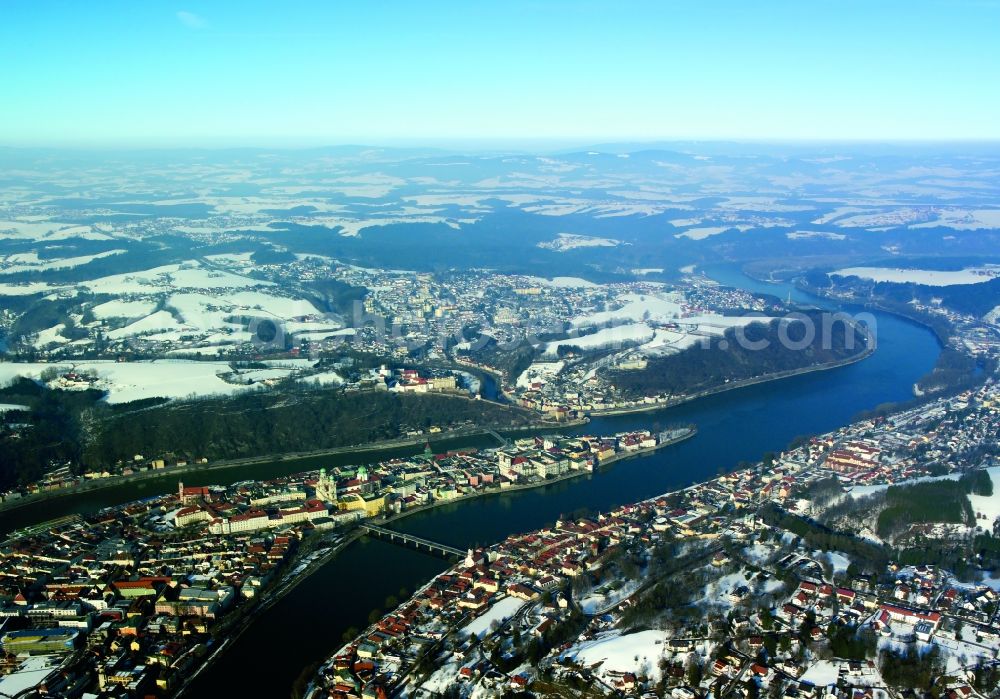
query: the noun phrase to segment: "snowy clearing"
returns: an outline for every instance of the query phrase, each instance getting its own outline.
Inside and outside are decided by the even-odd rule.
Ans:
[[[843,268],[830,274],[844,277],[855,276],[877,282],[912,283],[930,286],[946,286],[981,283],[990,281],[1000,275],[1000,266],[988,265],[981,267],[971,268],[955,271],[946,271],[892,268],[862,267]]]
[[[578,248],[593,247],[613,247],[623,244],[620,240],[568,233],[559,233],[555,239],[551,241],[538,243],[537,247],[558,252],[564,252]]]
[[[706,227],[691,228],[674,236],[676,238],[687,238],[693,240],[702,240],[725,232],[732,229],[732,226],[712,226]]]
[[[624,672],[639,672],[647,666],[649,676],[658,681],[660,675],[659,662],[664,653],[665,642],[669,639],[664,631],[647,630],[622,636],[618,631],[603,635],[594,640],[584,642],[567,650],[562,657],[568,657],[586,666],[601,664],[598,674],[603,675],[609,671]]]
[[[125,249],[117,249],[95,254],[59,259],[46,260],[39,258],[36,252],[14,254],[0,259],[0,274],[9,274],[71,268],[87,264],[91,261],[125,253]]]
[[[501,623],[514,616],[525,603],[523,600],[513,597],[507,597],[492,605],[482,616],[478,617],[462,628],[460,632],[470,635],[475,635],[480,638],[489,632],[493,622]]]
[[[643,323],[634,323],[601,329],[589,335],[546,343],[543,355],[556,355],[559,348],[563,346],[580,348],[586,350],[621,346],[625,343],[646,342],[653,337],[653,330],[647,325]]]
[[[526,277],[530,282],[538,285],[555,288],[592,288],[601,286],[584,279],[576,277],[556,277],[549,279],[538,277]]]
[[[791,240],[812,239],[845,240],[847,236],[843,234],[823,231],[802,231],[786,232],[786,237]]]
[[[93,374],[98,378],[93,387],[109,392],[105,400],[109,403],[120,403],[153,397],[174,398],[230,394],[247,389],[247,386],[228,383],[219,375],[231,372],[229,364],[225,362],[191,361],[166,359],[160,360],[129,362],[101,361],[45,363],[22,363],[0,362],[0,385],[6,385],[19,376],[39,380],[44,371],[54,369],[63,372],[74,371],[81,374]]]
[[[1000,466],[996,466],[986,469],[993,485],[993,493],[989,496],[985,496],[973,494],[969,495],[973,510],[977,516],[982,515],[985,519],[982,525],[985,529],[990,530],[993,522],[1000,517]]]
[[[665,321],[676,319],[680,315],[683,298],[679,293],[656,293],[644,294],[630,293],[622,296],[623,305],[617,309],[597,312],[575,318],[570,322],[577,327],[598,326],[607,324],[616,320],[625,320],[640,321],[644,320]]]

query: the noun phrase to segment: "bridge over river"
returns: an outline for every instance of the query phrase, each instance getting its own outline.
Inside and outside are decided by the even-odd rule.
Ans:
[[[463,550],[414,535],[396,531],[368,523],[360,524],[360,529],[369,535],[378,537],[395,543],[410,544],[419,549],[424,548],[429,551],[447,557],[455,556],[464,557],[467,552]]]

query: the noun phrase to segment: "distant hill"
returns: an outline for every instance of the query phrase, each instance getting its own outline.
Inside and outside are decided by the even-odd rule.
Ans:
[[[649,360],[645,369],[632,371],[615,371],[608,374],[612,383],[630,398],[662,394],[689,394],[723,385],[726,381],[735,382],[791,370],[807,368],[845,360],[863,351],[865,347],[864,339],[860,332],[854,331],[853,348],[849,347],[848,336],[840,323],[831,334],[829,347],[825,347],[819,331],[810,344],[801,349],[787,349],[780,340],[778,320],[768,324],[758,323],[746,327],[745,338],[754,343],[767,340],[767,346],[762,349],[751,349],[739,342],[734,329],[727,330],[724,337],[713,339],[708,348],[693,347],[674,355]],[[804,325],[796,324],[788,329],[788,336],[793,342],[804,339]],[[808,313],[818,330],[822,325],[819,312]]]

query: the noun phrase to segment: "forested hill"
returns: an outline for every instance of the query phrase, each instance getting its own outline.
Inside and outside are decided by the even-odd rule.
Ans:
[[[188,459],[198,458],[225,459],[357,445],[406,436],[407,431],[435,426],[445,429],[472,424],[503,429],[530,425],[535,416],[527,411],[459,397],[433,394],[411,395],[381,392],[305,391],[297,394],[266,392],[245,394],[234,397],[169,404],[127,415],[110,416],[102,420],[83,452],[83,464],[94,469],[140,454],[147,458]]]
[[[31,381],[23,380],[0,390],[0,403],[24,405],[27,410],[10,410],[0,414],[0,490],[39,479],[50,466],[69,464],[74,471],[109,468],[118,462],[130,462],[137,453],[148,459],[192,460],[203,457],[214,460],[357,445],[406,436],[407,431],[437,426],[443,430],[471,425],[500,429],[529,426],[538,416],[521,409],[449,395],[401,395],[375,391],[357,392],[303,387],[177,402],[155,399],[129,404],[107,405],[100,391],[72,391],[47,389]]]
[[[840,276],[820,270],[811,270],[803,279],[806,285],[822,292],[832,288],[839,292],[846,290],[854,293],[856,297],[877,300],[881,305],[903,312],[912,311],[912,303],[916,299],[925,305],[938,304],[959,313],[982,317],[1000,305],[1000,277],[977,283],[934,286],[912,282],[876,282],[856,276]]]
[[[941,305],[961,313],[982,317],[1000,304],[1000,277],[986,282],[938,287],[915,284],[897,284],[881,282],[874,286],[874,296],[889,298],[902,303],[909,303],[916,297],[927,304],[939,298]]]
[[[727,330],[724,337],[713,339],[708,347],[695,346],[677,354],[651,359],[643,370],[609,372],[609,380],[630,398],[663,394],[689,394],[723,385],[727,381],[739,381],[790,370],[800,369],[842,361],[863,352],[866,346],[863,334],[855,329],[846,330],[843,323],[835,323],[833,331],[828,334],[828,342],[824,342],[821,312],[808,312],[808,316],[817,330],[812,342],[802,349],[787,349],[780,340],[778,321],[755,323],[745,328],[744,337],[753,344],[765,339],[768,345],[761,349],[750,349],[745,342],[740,342],[734,329]],[[786,336],[794,342],[805,339],[805,326],[801,323],[791,323]],[[853,333],[853,345],[848,341],[849,333]]]

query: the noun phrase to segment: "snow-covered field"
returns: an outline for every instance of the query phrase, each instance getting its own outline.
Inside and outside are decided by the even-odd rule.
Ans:
[[[22,219],[12,219],[0,220],[0,238],[7,237],[40,240],[60,240],[71,236],[94,240],[107,240],[111,237],[87,225],[71,225],[61,222],[50,221],[47,217],[26,217]]]
[[[339,234],[345,237],[359,237],[364,230],[385,226],[401,224],[443,224],[455,229],[460,229],[462,224],[475,223],[477,219],[473,218],[454,219],[437,216],[405,216],[352,219],[339,216],[335,217],[310,217],[309,222],[313,225],[322,225],[332,228],[340,228]]]
[[[743,555],[749,560],[757,564],[761,564],[767,561],[770,557],[774,556],[779,549],[770,545],[762,544],[758,542],[744,548]]]
[[[513,616],[526,603],[522,600],[514,597],[506,597],[493,605],[482,616],[478,617],[462,628],[460,632],[470,635],[475,635],[481,638],[489,631],[493,622],[502,623]]]
[[[692,208],[684,205],[649,203],[645,202],[641,203],[594,202],[590,200],[583,200],[568,198],[563,200],[523,206],[523,211],[548,216],[565,216],[577,214],[588,214],[596,218],[604,218],[634,216],[649,216],[659,214],[672,209],[687,209]]]
[[[312,335],[342,331],[345,324],[338,318],[321,312],[308,300],[283,296],[272,282],[259,280],[192,260],[136,272],[113,275],[82,282],[77,286],[93,292],[117,297],[92,307],[94,322],[86,324],[77,319],[79,328],[94,328],[100,325],[107,338],[113,340],[141,337],[152,341],[176,343],[187,337],[199,347],[253,341],[256,320],[267,319],[278,324],[285,335]],[[35,283],[28,285],[0,285],[0,293],[20,294],[46,292],[74,293],[74,288]],[[61,334],[62,327],[54,326],[39,332],[33,344],[40,348],[68,342]],[[245,257],[237,254],[230,256],[238,262]]]
[[[538,243],[537,247],[552,250],[558,252],[564,252],[578,248],[591,247],[614,247],[620,245],[621,241],[614,239],[568,233],[559,233],[555,239],[551,241]]]
[[[145,270],[112,275],[81,282],[76,286],[95,293],[117,296],[130,295],[138,296],[189,290],[245,289],[275,286],[272,282],[259,280],[206,266],[195,260],[161,266]],[[73,290],[74,285],[36,284],[30,286],[32,292]],[[12,289],[24,288],[13,284]]]
[[[108,338],[114,340],[132,336],[172,332],[181,330],[180,326],[170,312],[162,310],[143,317],[130,324],[107,333]]]
[[[936,211],[938,217],[934,220],[915,224],[909,228],[919,228],[944,227],[961,230],[1000,229],[1000,209],[946,209]]]
[[[108,391],[107,403],[120,403],[152,397],[183,398],[191,396],[226,395],[246,390],[248,386],[228,383],[220,376],[231,371],[227,362],[208,362],[166,359],[160,360],[120,363],[112,361],[100,361],[53,363],[22,363],[0,362],[0,385],[6,385],[17,377],[23,377],[39,380],[44,371],[55,368],[62,372],[74,371],[83,374],[91,373],[97,377],[96,388]]]
[[[645,320],[664,321],[674,320],[680,315],[683,298],[680,294],[663,292],[645,294],[631,293],[623,295],[620,299],[623,303],[622,307],[612,310],[596,312],[575,318],[570,322],[577,327],[598,326],[607,324],[614,321],[626,320],[639,321]]]
[[[729,610],[735,605],[729,595],[742,586],[754,590],[754,584],[747,575],[747,571],[743,570],[711,579],[706,585],[703,592],[702,601],[707,604]]]
[[[846,239],[846,235],[827,231],[802,231],[786,232],[786,237],[791,240],[812,239],[844,240]]]
[[[617,604],[634,593],[641,583],[641,580],[629,580],[620,587],[614,590],[599,588],[588,594],[580,600],[579,604],[584,614],[594,615]]]
[[[519,375],[515,383],[519,388],[529,388],[532,383],[538,382],[544,384],[551,378],[555,376],[562,370],[565,365],[561,360],[554,362],[536,362],[532,364]]]
[[[768,323],[773,321],[774,317],[753,315],[736,316],[710,315],[689,316],[678,320],[681,325],[697,326],[698,330],[722,334],[726,328],[745,327],[755,323]]]
[[[1000,466],[996,466],[986,469],[993,484],[993,494],[989,496],[984,496],[973,494],[969,496],[974,513],[978,516],[982,514],[985,518],[981,525],[985,529],[990,530],[993,522],[1000,517]]]
[[[765,196],[740,196],[736,197],[730,197],[718,207],[724,210],[747,211],[780,212],[798,212],[815,210],[814,206],[806,204],[787,204],[779,202],[776,198]]]
[[[38,332],[34,344],[38,348],[44,348],[50,345],[66,343],[69,340],[61,335],[61,331],[65,328],[65,324],[60,323],[56,325]]]
[[[132,272],[108,276],[85,282],[80,285],[96,293],[104,293],[118,295],[128,293],[137,294],[150,293],[156,291],[173,291],[189,289],[238,289],[273,286],[272,282],[259,280],[225,271],[207,267],[195,260],[181,263],[161,266],[138,272]]]
[[[856,206],[841,206],[811,221],[815,225],[824,225],[842,217],[852,214],[860,213],[867,210]]]
[[[812,555],[816,559],[821,561],[825,558],[831,566],[835,575],[846,573],[851,561],[847,556],[835,551],[826,552],[814,551]]]
[[[16,296],[29,295],[51,291],[52,287],[48,284],[40,282],[27,282],[29,283],[5,284],[0,284],[0,295],[7,296]]]
[[[600,285],[578,277],[556,277],[549,279],[538,277],[527,277],[527,280],[540,286],[559,288],[592,288]]]
[[[817,687],[825,687],[832,684],[836,684],[839,677],[839,668],[833,661],[825,660],[820,660],[809,667],[801,677],[799,681],[808,682]]]
[[[767,322],[768,318],[750,315],[740,316],[705,315],[682,317],[684,297],[676,292],[625,293],[619,300],[622,304],[619,308],[589,313],[570,320],[576,328],[599,327],[598,333],[579,338],[547,343],[545,351],[550,354],[555,353],[560,345],[573,345],[587,349],[617,346],[626,341],[642,343],[641,350],[647,355],[669,354],[697,345],[705,340],[705,335],[720,336],[730,327],[743,327],[756,322]],[[671,330],[650,324],[677,322],[681,329]],[[624,321],[632,321],[616,327],[601,327]]]
[[[149,300],[128,301],[122,300],[113,300],[94,306],[92,310],[96,318],[100,319],[119,318],[140,318],[150,314],[156,309],[156,303]]]
[[[86,264],[94,260],[125,253],[125,249],[117,249],[95,254],[57,259],[41,259],[35,252],[15,254],[0,258],[0,274],[12,274],[17,273],[71,268]]]
[[[325,372],[321,372],[307,376],[302,380],[307,383],[314,383],[320,385],[341,385],[344,383],[344,379],[337,373],[333,371],[329,371]]]
[[[618,630],[601,635],[593,640],[574,645],[561,656],[565,658],[570,658],[586,666],[591,666],[601,663],[598,674],[603,675],[609,671],[634,672],[645,669],[653,679],[658,680],[660,675],[659,662],[663,655],[668,637],[665,632],[656,630],[648,630],[622,636]]]
[[[884,229],[926,222],[937,218],[936,214],[929,209],[913,208],[896,209],[851,215],[838,219],[836,225],[842,227],[848,227],[867,228],[875,230],[880,228]]]
[[[669,330],[657,328],[652,339],[645,343],[639,348],[642,353],[650,356],[663,355],[680,352],[687,348],[697,346],[703,339],[687,332]]]
[[[831,274],[840,276],[854,276],[879,282],[914,283],[931,286],[944,286],[981,283],[989,281],[1000,275],[1000,266],[987,265],[982,267],[970,268],[954,271],[945,271],[910,269],[867,267],[856,267],[840,269]]]
[[[675,234],[675,238],[688,238],[694,240],[702,240],[720,234],[733,228],[732,226],[710,226],[689,229],[681,233]]]
[[[645,342],[653,338],[653,330],[644,323],[632,323],[613,327],[603,328],[594,333],[580,337],[546,343],[544,353],[551,356],[556,355],[560,346],[577,347],[586,350],[618,347],[627,342]]]

